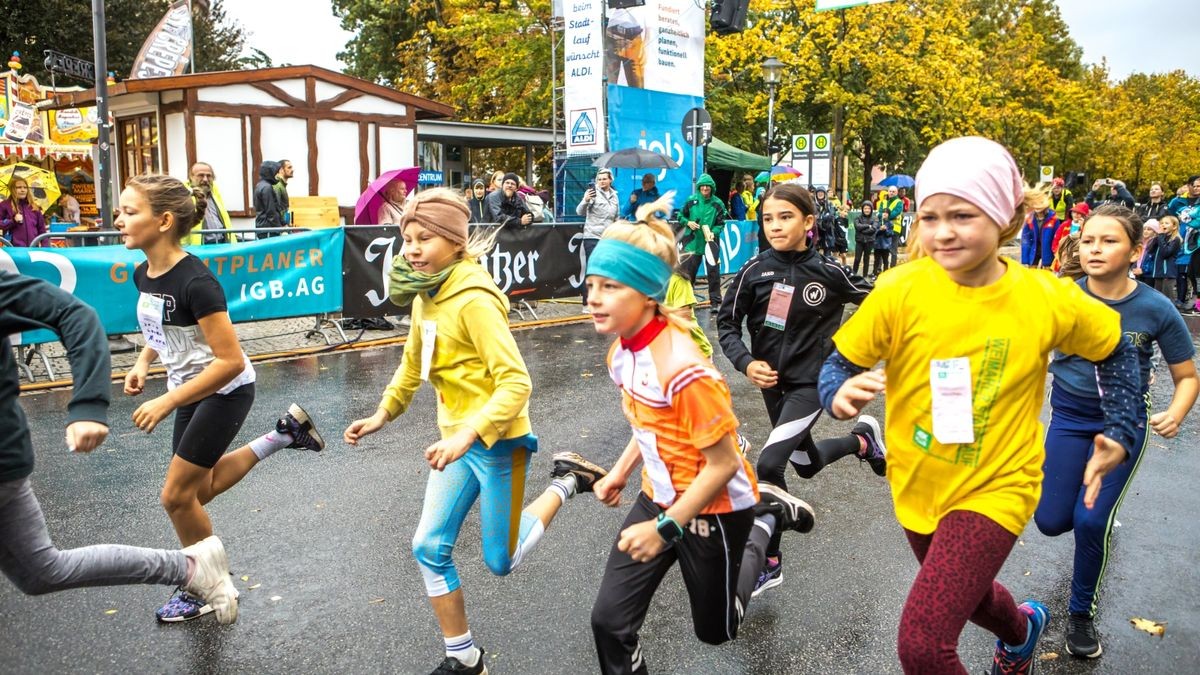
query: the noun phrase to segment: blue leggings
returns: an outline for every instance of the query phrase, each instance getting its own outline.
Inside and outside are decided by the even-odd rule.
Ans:
[[[1140,436],[1130,457],[1105,477],[1094,508],[1088,510],[1083,503],[1083,478],[1087,462],[1091,457],[1095,435],[1103,432],[1104,422],[1098,401],[1075,396],[1055,384],[1050,393],[1051,418],[1046,437],[1043,490],[1034,518],[1039,531],[1049,536],[1057,536],[1073,529],[1075,536],[1074,564],[1069,612],[1076,615],[1094,617],[1098,588],[1107,566],[1113,521],[1144,454],[1147,438],[1146,416],[1139,420]]]
[[[495,575],[505,575],[515,568],[525,554],[536,545],[544,530],[540,519],[522,512],[529,461],[537,446],[537,439],[533,434],[500,441],[488,448],[478,441],[460,459],[447,465],[443,471],[430,471],[421,518],[413,540],[413,552],[422,573],[428,595],[434,597],[451,593],[459,588],[460,580],[452,559],[452,552],[464,520],[475,502],[479,499],[482,536],[482,550],[485,564]]]

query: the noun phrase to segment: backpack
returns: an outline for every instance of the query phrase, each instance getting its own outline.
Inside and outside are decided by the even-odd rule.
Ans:
[[[541,197],[536,194],[524,194],[525,203],[532,215],[532,222],[537,223],[544,222],[545,218],[545,204]]]

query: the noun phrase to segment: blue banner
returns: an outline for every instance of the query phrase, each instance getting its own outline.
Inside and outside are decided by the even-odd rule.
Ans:
[[[608,126],[610,151],[638,147],[667,155],[679,164],[679,168],[671,170],[617,169],[613,186],[620,194],[623,211],[628,205],[628,198],[632,191],[641,187],[641,178],[646,173],[656,173],[660,195],[675,189],[674,208],[680,208],[692,192],[692,148],[683,139],[681,129],[683,118],[690,109],[704,106],[704,97],[689,96],[615,85],[608,85]],[[697,177],[703,170],[703,147],[697,149]]]
[[[298,233],[242,243],[191,247],[187,250],[200,258],[216,276],[224,289],[233,323],[340,311],[342,304],[342,258],[345,232],[337,228]],[[0,269],[44,279],[71,293],[96,309],[108,334],[138,332],[135,310],[138,294],[133,279],[134,269],[146,259],[142,252],[118,246],[98,246],[71,248],[0,248]],[[54,342],[58,338],[48,330],[23,333],[13,344]]]
[[[758,253],[758,226],[757,221],[748,221],[727,220],[719,238],[721,245],[721,257],[719,262],[722,275],[735,274],[752,258]],[[702,278],[706,271],[706,263],[702,263],[696,277]]]

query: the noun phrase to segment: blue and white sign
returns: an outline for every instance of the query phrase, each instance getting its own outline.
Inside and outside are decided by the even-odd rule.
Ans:
[[[442,185],[444,182],[444,172],[440,171],[421,171],[418,175],[418,185]]]
[[[567,155],[585,155],[603,153],[605,136],[603,111],[604,77],[604,0],[572,0],[564,4],[563,15],[565,27],[564,44],[564,98],[567,135]]]
[[[614,150],[639,147],[667,155],[680,164],[678,169],[658,171],[656,175],[660,195],[669,190],[676,190],[674,208],[680,208],[692,192],[692,147],[685,142],[680,131],[680,121],[690,109],[703,106],[703,97],[666,93],[652,90],[610,85],[608,89],[609,123],[609,147]],[[649,171],[619,168],[614,186],[626,200],[631,191],[641,187],[641,176]],[[697,175],[703,171],[703,148],[697,148]]]

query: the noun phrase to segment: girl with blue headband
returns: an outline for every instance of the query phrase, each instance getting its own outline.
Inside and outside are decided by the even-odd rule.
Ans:
[[[638,208],[638,223],[616,222],[608,228],[587,263],[588,303],[597,332],[617,337],[608,355],[609,373],[622,392],[623,409],[634,433],[620,459],[593,487],[597,497],[608,506],[620,506],[622,489],[638,463],[643,463],[642,488],[611,551],[592,613],[592,624],[602,674],[646,672],[638,635],[653,595],[669,568],[678,561],[691,604],[695,633],[704,642],[718,645],[735,637],[765,557],[765,547],[776,528],[804,531],[812,527],[813,512],[806,503],[770,486],[759,488],[751,467],[739,449],[729,390],[724,379],[688,334],[695,322],[663,304],[671,273],[679,258],[670,226],[652,214],[670,211],[670,196]]]

